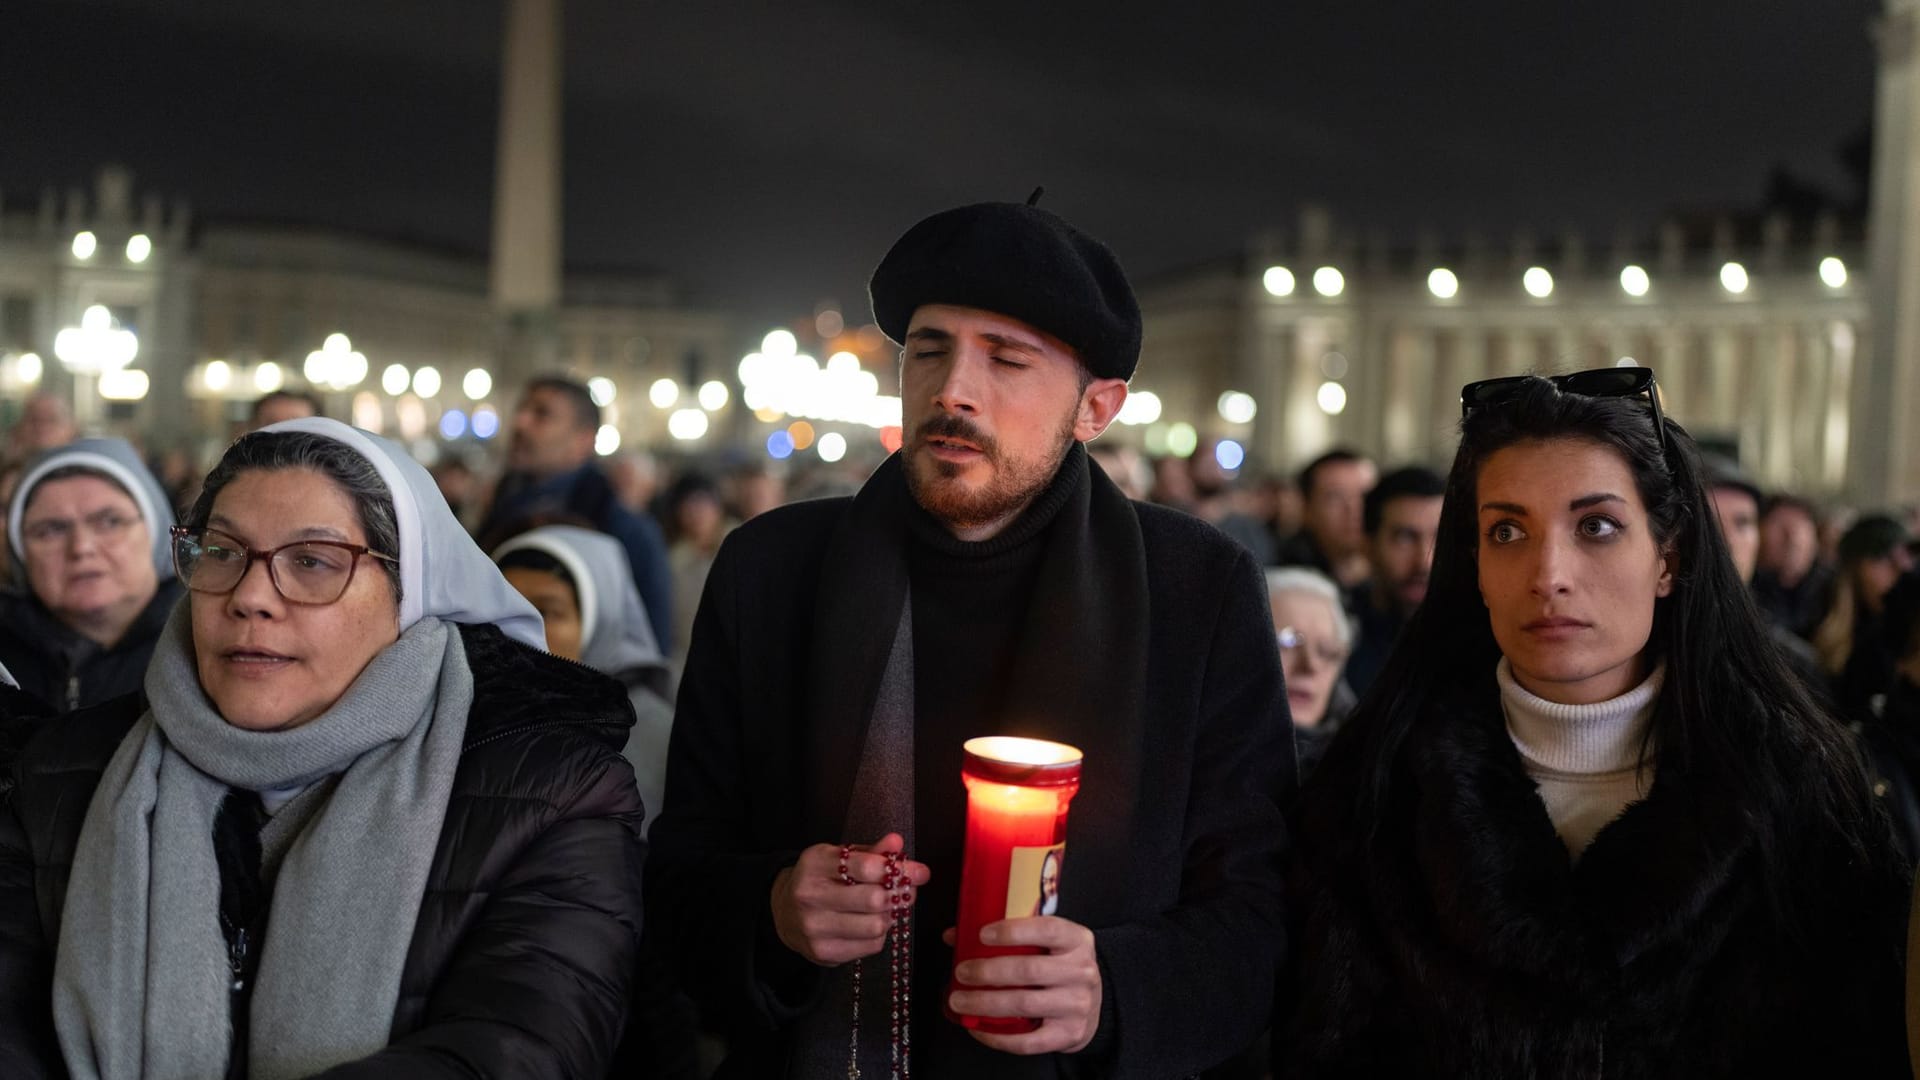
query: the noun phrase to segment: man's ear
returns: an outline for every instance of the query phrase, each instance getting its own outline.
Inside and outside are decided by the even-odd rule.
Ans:
[[[1128,394],[1126,381],[1115,378],[1091,380],[1082,394],[1073,429],[1074,438],[1083,443],[1091,441],[1105,431],[1117,416]]]

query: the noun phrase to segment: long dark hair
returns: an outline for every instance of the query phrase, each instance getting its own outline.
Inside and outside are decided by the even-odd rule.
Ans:
[[[1675,584],[1669,596],[1657,600],[1648,647],[1651,664],[1667,664],[1644,750],[1656,754],[1662,775],[1712,777],[1721,790],[1739,791],[1777,808],[1784,791],[1804,793],[1812,802],[1781,809],[1789,827],[1863,839],[1874,813],[1849,736],[1819,707],[1783,661],[1729,555],[1703,484],[1704,470],[1693,438],[1669,418],[1662,443],[1645,398],[1596,397],[1564,392],[1544,378],[1535,378],[1500,403],[1478,409],[1461,423],[1461,440],[1447,483],[1428,592],[1399,639],[1399,643],[1330,754],[1360,754],[1356,811],[1364,833],[1378,838],[1387,820],[1390,792],[1412,727],[1431,719],[1434,700],[1460,700],[1462,687],[1491,686],[1500,652],[1479,592],[1477,482],[1486,460],[1499,450],[1522,443],[1568,439],[1588,440],[1615,452],[1630,469],[1658,547],[1671,555]]]

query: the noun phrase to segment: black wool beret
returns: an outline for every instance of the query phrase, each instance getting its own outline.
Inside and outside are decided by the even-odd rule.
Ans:
[[[898,240],[877,267],[870,282],[870,302],[876,323],[891,340],[903,345],[913,312],[925,304],[942,304],[977,308],[1023,321],[1071,345],[1095,377],[1130,379],[1137,365],[1141,340],[1141,318],[1136,298],[1115,256],[1106,246],[1045,209],[1014,203],[982,203],[939,212],[917,223]]]

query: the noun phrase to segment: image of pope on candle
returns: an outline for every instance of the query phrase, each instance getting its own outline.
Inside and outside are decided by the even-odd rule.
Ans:
[[[1054,915],[1057,911],[1059,900],[1059,886],[1063,849],[1053,849],[1048,851],[1042,860],[1039,881],[1039,900],[1033,911],[1033,915]]]

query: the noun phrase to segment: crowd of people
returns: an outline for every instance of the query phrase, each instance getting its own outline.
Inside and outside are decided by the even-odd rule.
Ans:
[[[1102,442],[1140,357],[1140,313],[1117,259],[1097,241],[1032,203],[965,206],[920,221],[886,253],[870,283],[875,320],[899,346],[906,445],[863,480],[789,483],[765,464],[725,469],[594,452],[601,410],[579,380],[544,374],[522,387],[497,474],[461,457],[425,464],[293,391],[268,394],[211,468],[78,431],[55,396],[28,399],[0,462],[8,583],[0,605],[0,1074],[10,1077],[757,1076],[1422,1076],[1907,1075],[1902,961],[1920,827],[1920,586],[1914,509],[1854,513],[1762,488],[1663,414],[1655,374],[1639,367],[1487,380],[1462,388],[1461,444],[1446,474],[1334,447],[1290,477],[1234,476],[1210,450],[1154,460]],[[959,780],[965,741],[988,734],[1053,740],[1085,759],[1048,897],[978,930],[986,955],[955,964],[953,935],[972,822]]]

